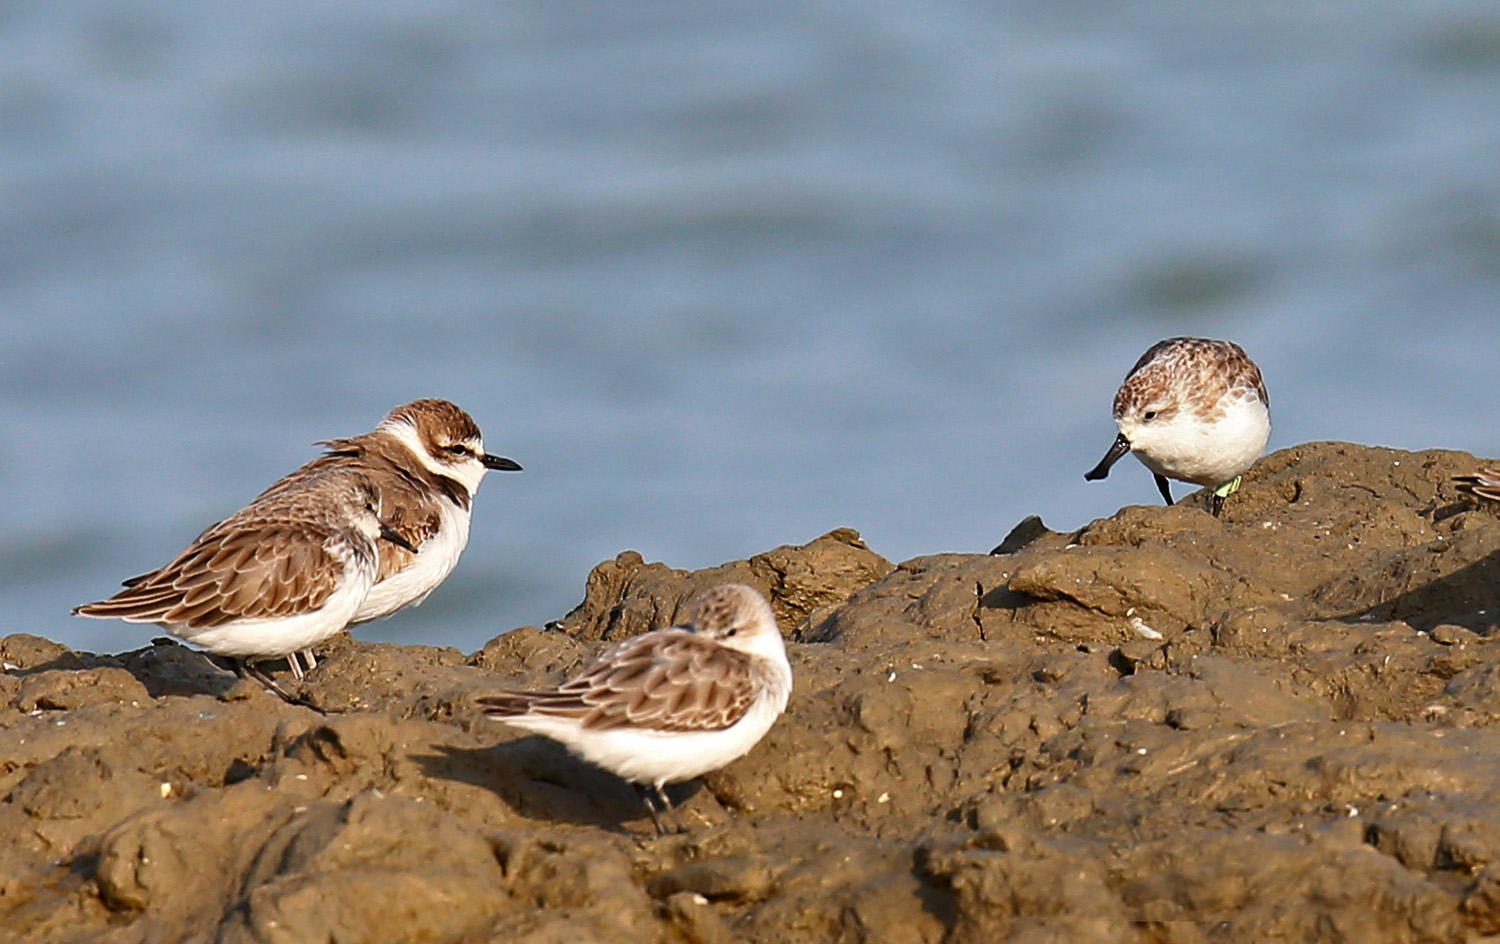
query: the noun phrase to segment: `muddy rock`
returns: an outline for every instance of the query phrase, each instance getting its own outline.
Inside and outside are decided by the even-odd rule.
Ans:
[[[617,942],[1224,942],[1255,941],[1470,942],[1500,933],[1500,511],[1458,494],[1450,479],[1480,464],[1470,455],[1313,443],[1265,457],[1215,520],[1198,493],[1174,507],[1133,506],[1067,535],[1028,518],[987,554],[935,554],[891,565],[848,530],[693,573],[624,553],[588,574],[580,606],[544,628],[520,627],[473,653],[332,639],[303,687],[308,706],[290,706],[170,640],[118,655],[82,654],[20,632],[0,639],[0,940],[21,942],[580,941]],[[698,592],[729,579],[766,591],[787,641],[797,683],[786,714],[746,758],[672,791],[687,832],[657,836],[631,787],[557,746],[480,717],[473,699],[494,687],[558,681],[622,638],[683,619]]]
[[[801,547],[784,546],[754,557],[691,573],[644,561],[637,552],[628,551],[594,569],[587,579],[585,600],[555,625],[557,629],[576,639],[617,641],[651,629],[685,622],[693,598],[718,583],[735,582],[751,585],[768,596],[783,630],[795,629],[816,613],[837,607],[853,593],[891,572],[892,565],[866,546],[856,531],[848,528],[835,530]]]

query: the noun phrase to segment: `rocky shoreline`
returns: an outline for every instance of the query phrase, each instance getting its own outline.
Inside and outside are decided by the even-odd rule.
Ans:
[[[1264,457],[1217,520],[1204,513],[1201,493],[1175,507],[1133,506],[1065,535],[1028,518],[991,554],[938,554],[892,565],[848,530],[692,574],[624,553],[589,574],[584,602],[552,626],[507,632],[476,652],[336,640],[306,687],[320,714],[223,675],[196,653],[168,641],[116,656],[79,653],[23,633],[0,638],[0,836],[0,941],[921,942],[1480,941],[1500,930],[1500,514],[1459,494],[1449,481],[1479,464],[1469,454],[1314,443]],[[730,579],[765,590],[787,638],[797,684],[787,713],[748,757],[676,792],[688,832],[657,837],[630,787],[540,740],[478,717],[471,700],[497,683],[553,680],[618,640],[679,618],[697,592]]]

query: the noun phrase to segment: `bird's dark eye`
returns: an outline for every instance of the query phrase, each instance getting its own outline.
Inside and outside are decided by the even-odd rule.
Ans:
[[[1143,419],[1147,421],[1153,420],[1158,416],[1158,412],[1154,410],[1148,410],[1143,415]]]
[[[463,444],[453,444],[445,448],[450,453],[456,456],[461,456],[468,453],[468,448]]]
[[[728,637],[732,637],[736,635],[739,629],[736,628],[731,628],[724,634]]]

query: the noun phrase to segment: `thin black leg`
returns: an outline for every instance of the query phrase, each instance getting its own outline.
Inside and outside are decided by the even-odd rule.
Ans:
[[[1226,499],[1226,496],[1214,493],[1211,499],[1211,512],[1214,518],[1219,518]]]
[[[1163,475],[1153,473],[1156,484],[1167,505],[1172,506],[1174,502],[1171,494],[1169,480]]]
[[[250,661],[245,659],[236,658],[231,660],[238,675],[243,678],[249,678],[258,682],[289,704],[310,708],[323,714],[327,713],[300,696],[294,697],[288,693]]]
[[[687,826],[682,820],[682,813],[679,813],[675,803],[672,803],[672,797],[667,796],[666,787],[658,782],[655,786],[655,793],[662,806],[666,807],[667,818],[669,818],[673,833],[685,833]]]
[[[682,833],[687,831],[674,805],[661,784],[632,784],[652,817],[658,836],[668,833]]]
[[[664,826],[660,813],[653,799],[653,793],[660,794],[653,786],[645,784],[632,784],[641,800],[651,817],[658,836],[664,835],[667,831]]]
[[[661,784],[654,785],[654,790],[666,813],[669,817],[673,832],[682,833],[687,831],[681,819],[680,814]]]

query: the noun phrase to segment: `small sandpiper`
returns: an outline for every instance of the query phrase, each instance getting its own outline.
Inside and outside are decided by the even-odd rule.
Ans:
[[[1173,504],[1169,478],[1212,488],[1211,512],[1218,518],[1227,497],[1238,489],[1243,475],[1262,453],[1271,432],[1268,396],[1259,369],[1240,346],[1228,341],[1179,337],[1160,341],[1145,352],[1127,376],[1114,397],[1113,414],[1120,433],[1099,464],[1084,475],[1087,480],[1105,479],[1114,463],[1130,451],[1153,473],[1157,486],[1168,505]]]
[[[584,759],[635,784],[659,834],[665,831],[661,815],[676,813],[663,786],[693,778],[725,766],[754,748],[785,708],[793,684],[784,642],[769,604],[757,590],[743,584],[724,584],[711,589],[697,601],[689,626],[659,629],[629,639],[614,647],[576,678],[548,690],[507,690],[477,699],[489,717],[553,738]]]

